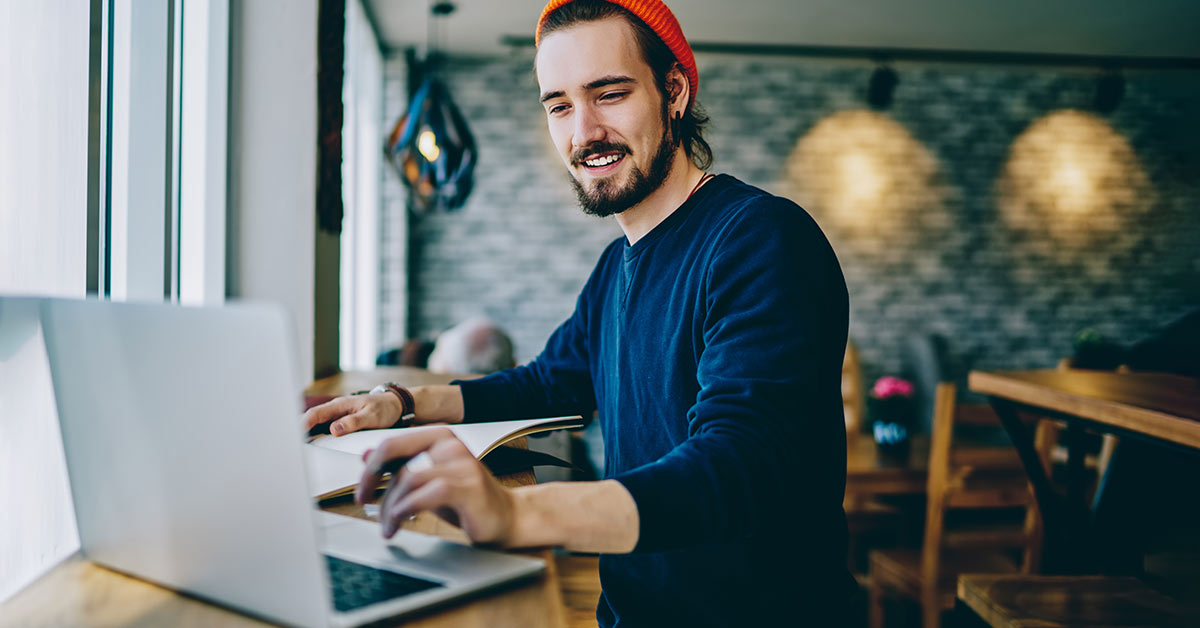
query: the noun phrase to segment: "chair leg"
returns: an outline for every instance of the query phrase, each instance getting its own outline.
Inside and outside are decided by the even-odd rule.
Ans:
[[[884,628],[883,589],[873,578],[869,587],[868,614],[868,628]]]
[[[922,622],[922,628],[940,628],[942,611],[939,598],[936,591],[931,595],[927,594],[922,596],[921,604]]]

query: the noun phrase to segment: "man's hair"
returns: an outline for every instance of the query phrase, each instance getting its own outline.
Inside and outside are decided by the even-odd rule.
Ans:
[[[487,374],[515,366],[513,343],[507,334],[486,317],[478,316],[464,321],[440,334],[428,359],[428,370],[437,373],[468,374]]]
[[[634,14],[619,5],[603,0],[576,0],[561,7],[546,17],[540,31],[541,36],[579,23],[602,20],[613,17],[622,17],[631,24],[644,59],[650,67],[664,101],[664,112],[669,98],[666,85],[666,75],[679,61],[653,30]],[[672,119],[667,122],[672,126],[674,139],[682,145],[688,158],[702,171],[712,166],[712,150],[702,134],[710,119],[699,102],[694,100],[678,122]]]

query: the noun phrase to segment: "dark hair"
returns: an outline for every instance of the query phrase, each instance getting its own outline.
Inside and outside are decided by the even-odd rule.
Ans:
[[[669,98],[666,83],[667,73],[679,63],[676,57],[652,29],[633,13],[618,5],[604,0],[574,0],[554,11],[543,22],[540,33],[542,37],[552,32],[578,23],[602,20],[612,17],[623,17],[631,24],[644,59],[650,67],[664,101],[664,112]],[[688,158],[700,169],[705,170],[711,167],[713,158],[711,148],[701,134],[709,122],[709,117],[698,101],[694,100],[678,121],[670,120],[674,138],[682,145]]]

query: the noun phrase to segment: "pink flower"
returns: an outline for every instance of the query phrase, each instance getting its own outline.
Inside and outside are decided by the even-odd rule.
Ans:
[[[914,390],[913,384],[906,380],[892,376],[885,376],[878,379],[874,385],[872,391],[872,396],[879,399],[886,399],[894,396],[909,397],[913,394]]]

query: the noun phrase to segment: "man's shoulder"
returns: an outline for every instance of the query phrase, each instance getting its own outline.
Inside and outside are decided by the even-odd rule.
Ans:
[[[711,206],[706,212],[712,232],[716,233],[737,232],[740,236],[752,233],[785,233],[806,232],[813,235],[822,233],[816,223],[806,210],[790,199],[772,194],[760,188],[743,182],[729,175],[719,175],[719,180],[712,182],[720,185],[710,199]]]

